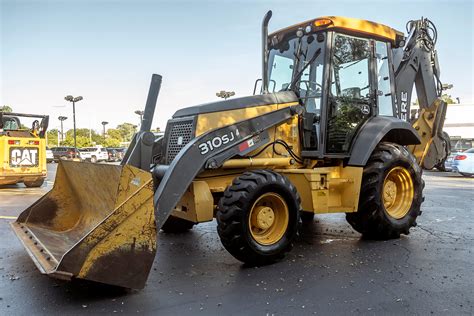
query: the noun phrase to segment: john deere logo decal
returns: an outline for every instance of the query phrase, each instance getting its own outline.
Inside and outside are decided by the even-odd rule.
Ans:
[[[24,167],[38,166],[38,148],[16,147],[12,147],[14,148],[10,148],[10,167],[21,167],[26,166]]]

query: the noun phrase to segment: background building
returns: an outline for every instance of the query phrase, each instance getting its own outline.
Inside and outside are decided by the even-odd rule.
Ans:
[[[474,102],[469,104],[449,104],[448,106],[444,129],[450,136],[452,147],[452,151],[460,151],[474,147]]]

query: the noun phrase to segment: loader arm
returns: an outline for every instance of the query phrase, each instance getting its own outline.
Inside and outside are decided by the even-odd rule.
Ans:
[[[447,104],[441,99],[442,87],[440,80],[440,71],[435,47],[437,34],[435,26],[426,17],[419,20],[411,21],[407,23],[409,35],[405,47],[393,50],[394,56],[394,64],[397,99],[397,114],[399,118],[410,122],[417,131],[421,139],[421,144],[409,146],[418,163],[426,169],[431,169],[444,160],[449,154],[449,137],[443,132],[443,128],[446,115]],[[419,104],[419,111],[410,111],[413,85],[415,85]]]
[[[242,156],[253,150],[265,144],[269,141],[265,134],[268,129],[285,121],[297,114],[301,114],[303,109],[300,105],[288,107],[230,125],[210,131],[194,139],[185,146],[175,158],[169,166],[163,165],[156,166],[153,170],[154,180],[157,187],[154,196],[154,204],[157,229],[161,228],[195,177],[204,169],[217,169],[227,160],[235,156]],[[226,138],[231,139],[225,144],[221,140]],[[222,143],[219,147],[214,145]]]
[[[149,171],[152,157],[153,146],[155,141],[155,136],[150,130],[156,106],[157,99],[161,88],[162,76],[157,74],[153,74],[151,81],[148,95],[144,111],[143,119],[140,127],[140,131],[135,134],[121,162],[122,166],[127,165],[131,165],[146,171]]]

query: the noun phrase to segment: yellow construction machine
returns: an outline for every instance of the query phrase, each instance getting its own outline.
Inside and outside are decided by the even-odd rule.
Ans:
[[[269,11],[262,22],[263,65],[261,94],[181,109],[168,121],[164,137],[149,132],[162,77],[153,76],[140,132],[136,134],[120,166],[60,161],[53,189],[21,214],[12,227],[41,272],[57,278],[81,278],[125,287],[140,288],[144,286],[155,256],[157,232],[160,228],[166,233],[184,233],[196,224],[217,219],[217,231],[224,247],[238,260],[253,265],[262,265],[278,261],[290,250],[300,221],[306,223],[312,221],[314,214],[343,212],[354,229],[369,238],[380,239],[398,238],[416,224],[423,198],[422,166],[429,168],[440,162],[446,154],[441,131],[447,105],[440,99],[439,69],[436,56],[434,27],[426,18],[408,22],[408,36],[385,25],[363,20],[331,16],[314,19],[268,34]],[[414,117],[410,116],[411,92],[415,84],[421,109]]]
[[[45,136],[48,125],[49,117],[44,115],[40,115],[16,113],[0,112],[0,185],[23,183],[28,187],[39,187],[43,184],[47,174],[46,161],[46,143]],[[20,118],[35,118],[30,129],[21,123]]]

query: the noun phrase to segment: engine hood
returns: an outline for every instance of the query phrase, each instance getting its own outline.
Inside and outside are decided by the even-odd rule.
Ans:
[[[235,98],[223,101],[213,102],[181,109],[174,113],[173,118],[187,117],[207,113],[225,111],[237,109],[248,108],[258,106],[284,103],[297,102],[298,98],[294,92],[290,91],[283,91],[269,94],[248,96],[239,98]]]

